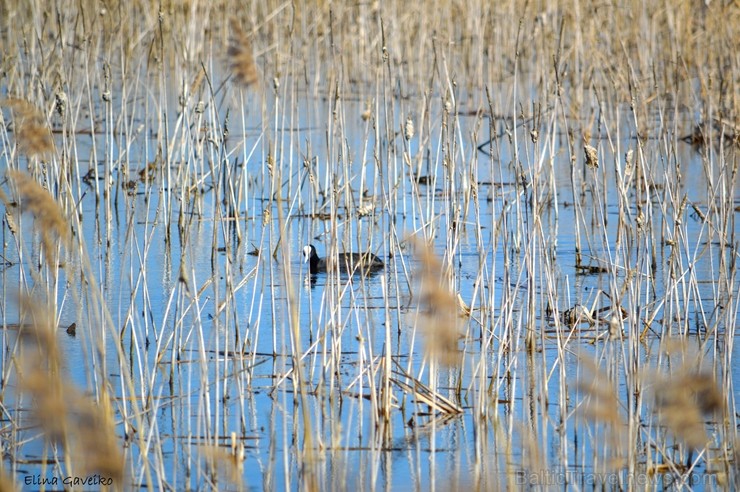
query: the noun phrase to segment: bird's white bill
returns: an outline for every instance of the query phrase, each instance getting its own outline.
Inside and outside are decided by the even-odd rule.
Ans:
[[[310,246],[304,246],[303,251],[303,255],[304,259],[303,262],[305,263],[309,261],[311,253]]]

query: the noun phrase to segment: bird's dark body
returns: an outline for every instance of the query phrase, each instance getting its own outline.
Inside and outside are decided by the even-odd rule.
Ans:
[[[351,253],[339,253],[336,258],[336,266],[340,272],[350,274],[361,271],[365,271],[367,273],[376,271],[383,268],[384,264],[382,260],[375,255],[369,252],[359,253]],[[309,262],[309,270],[311,274],[327,272],[330,267],[330,258],[319,258],[314,245],[309,245],[304,248],[304,261]]]

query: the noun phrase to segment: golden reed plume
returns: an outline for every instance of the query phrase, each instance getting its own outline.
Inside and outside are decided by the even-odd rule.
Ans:
[[[422,305],[422,310],[417,319],[426,334],[426,349],[428,354],[443,364],[450,366],[459,364],[461,360],[461,353],[457,343],[461,337],[460,326],[460,315],[466,315],[459,302],[458,297],[446,284],[447,276],[444,271],[442,263],[436,256],[429,245],[418,239],[415,243],[416,254],[419,260],[419,265],[416,272],[419,285],[419,298]]]
[[[232,19],[230,24],[231,28],[231,34],[227,53],[229,58],[230,67],[236,81],[241,84],[247,87],[255,85],[259,82],[259,71],[254,60],[251,43],[249,39],[244,31],[236,20]]]
[[[0,105],[10,108],[14,113],[14,118],[16,141],[18,148],[28,156],[44,156],[54,151],[54,145],[51,133],[45,122],[45,119],[42,113],[30,103],[24,100],[11,98],[3,101]]]
[[[22,210],[31,212],[37,221],[36,227],[41,233],[45,252],[48,258],[55,258],[54,252],[57,245],[57,237],[65,246],[70,236],[69,226],[54,198],[31,177],[25,173],[14,170],[9,170],[7,175],[15,184],[21,199]]]

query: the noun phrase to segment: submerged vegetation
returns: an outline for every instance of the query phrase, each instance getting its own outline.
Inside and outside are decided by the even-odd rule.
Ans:
[[[0,489],[79,487],[182,489],[506,489],[527,485],[591,488],[736,488],[740,483],[736,350],[739,291],[736,219],[740,213],[740,9],[734,1],[635,2],[360,2],[110,1],[44,2],[0,1],[0,197],[3,205],[0,300]],[[374,272],[347,275],[331,267],[314,274],[301,260],[305,244],[316,244],[329,260],[346,251],[373,252]]]

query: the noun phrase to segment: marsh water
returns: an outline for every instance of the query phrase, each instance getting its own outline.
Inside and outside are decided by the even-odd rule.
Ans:
[[[414,64],[389,56],[385,38],[372,70],[349,77],[337,47],[329,62],[308,55],[304,74],[295,58],[270,65],[271,46],[262,46],[264,77],[239,85],[215,56],[193,69],[176,70],[150,53],[136,64],[104,64],[82,76],[75,56],[66,81],[39,107],[53,139],[53,152],[31,155],[17,85],[2,80],[1,154],[3,204],[0,427],[5,477],[22,490],[95,489],[109,477],[124,489],[203,490],[491,490],[519,488],[609,490],[731,489],[738,484],[737,341],[738,242],[734,226],[740,212],[737,124],[707,103],[703,113],[677,101],[685,92],[697,97],[705,87],[695,80],[645,102],[605,92],[596,74],[591,88],[558,79],[556,87],[537,81],[537,65],[510,68],[504,59],[501,78],[457,80],[435,48],[430,82],[414,80]],[[301,251],[310,243],[326,258],[341,252],[371,252],[383,260],[384,268],[368,274],[309,273]],[[43,201],[20,185],[17,170],[33,178],[60,209],[70,237],[50,247]],[[75,436],[86,428],[107,428],[124,465],[90,465],[95,438]],[[44,386],[29,376],[34,365],[64,382],[56,406],[42,409]],[[52,318],[53,341],[34,342],[49,352],[34,360],[28,329],[41,324],[39,310]],[[105,427],[81,409],[79,401],[91,402],[112,420]],[[531,21],[539,29],[551,23],[544,14]],[[60,429],[43,421],[58,414]]]
[[[244,446],[243,485],[247,488],[295,488],[303,473],[301,418],[310,418],[318,463],[311,464],[324,487],[401,490],[531,483],[529,463],[520,448],[537,444],[549,474],[536,476],[535,483],[555,485],[625,484],[625,470],[606,474],[604,464],[592,461],[595,430],[578,418],[575,385],[581,374],[579,358],[594,353],[612,373],[617,394],[625,398],[623,345],[635,335],[606,336],[607,323],[579,324],[556,331],[552,315],[541,309],[527,313],[528,298],[544,296],[546,278],[526,267],[522,253],[537,227],[546,239],[559,311],[578,305],[611,305],[600,293],[612,290],[607,269],[577,270],[574,201],[581,201],[584,213],[581,254],[587,265],[602,266],[618,261],[614,251],[619,211],[615,172],[628,149],[637,150],[637,135],[627,124],[620,128],[615,155],[599,142],[603,167],[594,172],[569,158],[566,134],[557,132],[546,146],[531,143],[526,128],[514,129],[526,150],[552,166],[551,190],[542,212],[532,210],[531,168],[515,169],[508,150],[487,155],[489,132],[474,132],[476,126],[489,128],[489,117],[469,116],[479,108],[461,101],[450,116],[462,136],[459,161],[478,161],[474,167],[450,175],[450,164],[441,162],[441,128],[431,128],[428,155],[416,156],[415,137],[404,143],[426,179],[419,182],[406,162],[373,161],[372,148],[399,144],[374,141],[360,100],[343,103],[345,141],[341,152],[326,146],[332,104],[321,99],[301,101],[293,111],[296,123],[276,135],[277,160],[284,167],[281,204],[272,199],[264,155],[224,160],[218,165],[232,167],[227,179],[247,184],[236,218],[225,217],[215,189],[223,184],[204,174],[199,205],[166,202],[178,187],[176,169],[158,169],[153,180],[103,196],[101,182],[87,181],[79,191],[80,239],[85,242],[138,394],[125,395],[115,338],[106,334],[103,363],[116,396],[146,401],[147,419],[156,419],[156,432],[146,437],[158,443],[156,459],[173,489],[202,488],[206,479],[193,471],[192,456],[207,442],[230,447],[234,438]],[[402,393],[388,423],[380,423],[370,402],[373,375],[386,350],[400,367],[424,382],[430,370],[416,316],[412,272],[418,263],[410,248],[401,247],[389,258],[389,235],[404,245],[406,237],[427,230],[435,254],[450,263],[454,290],[472,309],[464,324],[465,356],[459,366],[435,368],[439,392],[463,408],[460,415],[441,415]],[[686,337],[703,339],[709,329],[726,331],[715,306],[714,283],[725,246],[702,240],[709,233],[697,213],[685,213],[683,227],[688,247],[685,258],[698,287],[678,310],[685,312]],[[681,162],[682,183],[666,182],[658,137],[640,144],[653,173],[653,222],[673,224],[675,217],[662,211],[667,193],[679,192],[699,209],[706,207],[710,188],[699,148],[680,142],[671,158]],[[343,250],[371,250],[385,261],[385,269],[373,275],[309,274],[300,254],[303,244],[314,243],[323,257],[335,240]],[[58,340],[66,359],[68,377],[84,388],[89,380],[90,342],[59,329]],[[665,266],[674,246],[655,243],[646,304],[665,296]],[[42,475],[42,446],[29,443],[11,453],[18,474]],[[28,260],[19,258],[5,240],[3,280],[6,293],[18,285]],[[125,161],[138,169],[157,158],[146,131],[132,141]],[[58,294],[60,327],[79,322],[81,311],[63,280]],[[507,326],[538,332],[533,350],[514,340],[510,350],[499,350]],[[94,136],[109,160],[114,181],[123,166],[116,137]],[[651,329],[638,348],[640,364],[656,365],[661,340]],[[307,407],[302,415],[292,381],[295,352],[302,355]],[[243,136],[231,131],[225,144],[252,149],[263,135],[248,130]],[[310,182],[328,195],[327,183],[346,187],[335,200],[314,200]],[[293,291],[300,337],[291,336],[288,287]],[[91,136],[78,143],[80,162],[90,162]],[[485,424],[476,420],[478,392],[486,392]],[[372,211],[358,218],[346,207],[370,202]],[[700,464],[691,474],[716,485],[709,470]],[[3,331],[3,357],[8,357],[14,334]],[[19,314],[6,303],[2,316],[8,324]],[[181,214],[188,219],[186,244],[177,219]],[[720,358],[733,344],[703,354]],[[440,119],[444,108],[436,103],[430,120]],[[481,363],[489,367],[487,380],[479,380]],[[488,313],[481,313],[480,298],[489,298]],[[690,131],[692,122],[688,117],[676,125]],[[727,379],[734,382],[740,375],[734,365]],[[503,130],[505,122],[492,122],[492,132]],[[106,175],[106,163],[97,163],[99,177]],[[413,102],[397,101],[396,114]],[[29,238],[34,221],[23,219]],[[275,208],[283,206],[283,228]],[[141,459],[133,448],[126,459]],[[509,432],[513,442],[500,439]]]

